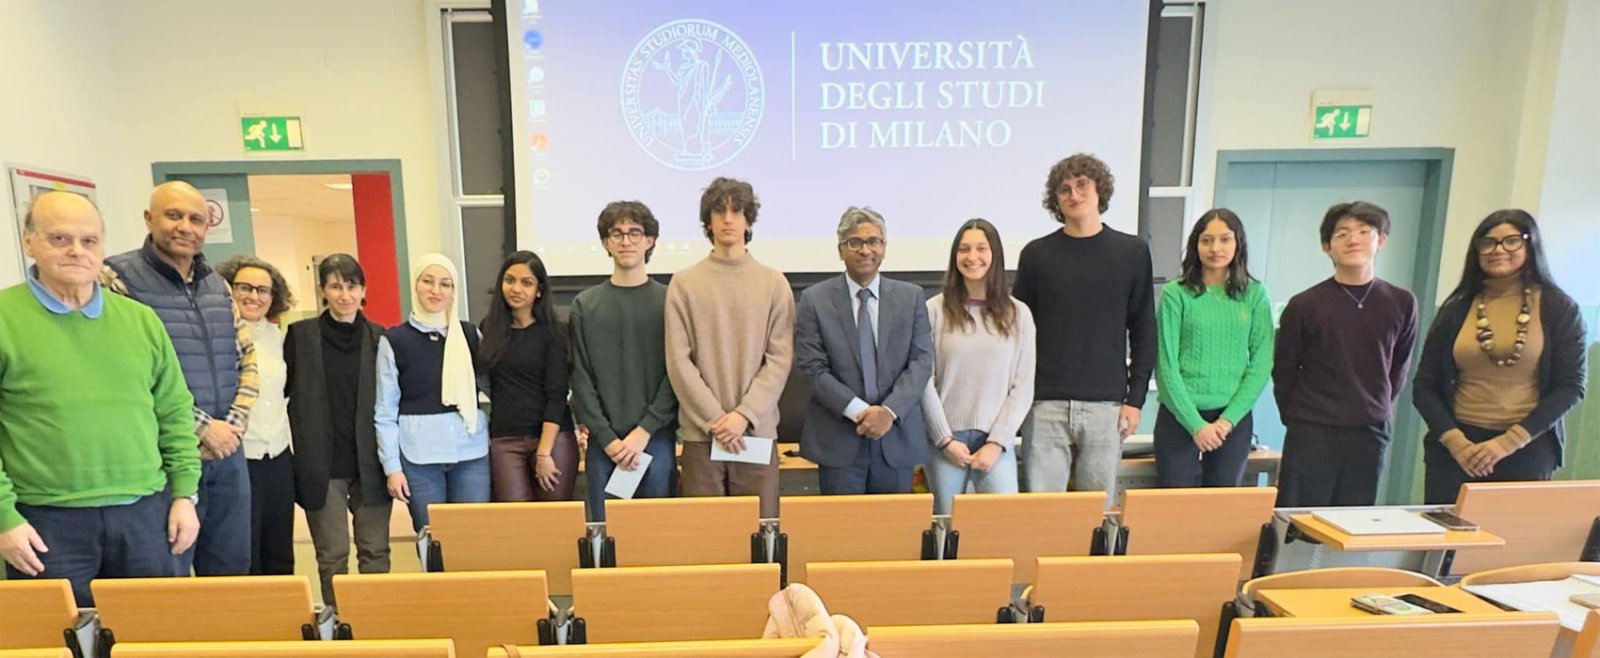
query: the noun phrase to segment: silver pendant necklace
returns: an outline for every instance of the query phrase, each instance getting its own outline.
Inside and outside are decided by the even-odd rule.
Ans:
[[[1341,290],[1357,304],[1358,309],[1364,309],[1364,301],[1370,294],[1374,286],[1374,282],[1370,282],[1366,285],[1366,289],[1359,299],[1354,294],[1350,292],[1349,288],[1342,284],[1337,284]]]

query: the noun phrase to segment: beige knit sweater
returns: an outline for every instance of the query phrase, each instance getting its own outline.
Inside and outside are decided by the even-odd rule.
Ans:
[[[680,437],[686,441],[709,441],[709,428],[721,415],[735,410],[751,422],[747,435],[775,438],[779,419],[778,404],[793,362],[794,296],[787,279],[779,272],[759,263],[748,253],[736,260],[712,256],[674,275],[668,289],[666,307],[667,372],[679,402]]]

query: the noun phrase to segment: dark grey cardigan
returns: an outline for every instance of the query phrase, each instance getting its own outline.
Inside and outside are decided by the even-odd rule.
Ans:
[[[1545,286],[1541,292],[1539,313],[1544,334],[1544,346],[1537,368],[1540,394],[1538,405],[1519,423],[1533,438],[1552,432],[1558,445],[1557,465],[1561,463],[1565,447],[1562,417],[1584,397],[1586,382],[1586,329],[1575,300],[1554,286]],[[1440,308],[1427,334],[1414,384],[1413,403],[1429,427],[1424,441],[1438,442],[1442,434],[1458,426],[1453,404],[1460,374],[1452,352],[1457,335],[1473,306],[1473,299],[1451,296]]]
[[[314,316],[292,324],[283,349],[291,364],[287,409],[294,442],[293,461],[297,502],[306,510],[315,511],[325,507],[331,468],[331,418],[325,380],[320,316]],[[372,505],[388,499],[385,476],[378,459],[374,415],[376,396],[376,356],[384,328],[365,319],[362,315],[359,382],[357,392],[355,433],[358,479],[366,505]]]

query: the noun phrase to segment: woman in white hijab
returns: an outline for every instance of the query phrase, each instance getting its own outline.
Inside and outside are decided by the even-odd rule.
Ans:
[[[408,505],[415,531],[428,525],[428,504],[447,502],[489,502],[490,496],[487,419],[479,409],[474,360],[480,333],[470,322],[458,320],[455,308],[460,279],[455,264],[440,254],[427,254],[413,262],[414,310],[408,322],[389,329],[380,343],[378,357],[378,392],[375,415],[379,454],[391,496]]]

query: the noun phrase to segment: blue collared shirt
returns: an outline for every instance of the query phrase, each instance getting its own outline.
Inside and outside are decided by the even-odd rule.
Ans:
[[[484,457],[488,452],[488,418],[482,411],[478,411],[477,432],[469,434],[461,415],[455,412],[423,415],[400,415],[399,410],[400,392],[398,371],[393,348],[385,337],[380,339],[377,357],[377,394],[375,420],[379,457],[386,476],[402,471],[402,458],[414,464],[452,464]],[[414,320],[408,320],[411,326],[425,333],[441,334],[456,327],[443,329],[426,326]]]
[[[868,305],[874,340],[875,344],[881,344],[878,328],[879,324],[880,292],[881,275],[875,275],[872,281],[866,286],[859,285],[847,274],[845,278],[851,302],[852,318],[858,318],[860,313],[860,306],[859,291],[865,288],[871,292]],[[843,412],[843,416],[851,421],[858,422],[862,413],[872,405],[866,401],[859,398],[853,398]]]
[[[875,343],[879,342],[879,308],[881,275],[875,275],[872,281],[865,287],[857,284],[854,280],[846,274],[845,278],[851,302],[852,319],[860,316],[860,306],[859,291],[864,288],[871,291],[870,301],[868,309],[872,323],[873,336]]]
[[[81,311],[89,320],[99,319],[103,311],[104,305],[101,288],[98,283],[93,284],[93,290],[90,302],[80,309],[73,309],[56,297],[39,281],[37,264],[28,268],[27,283],[31,291],[42,305],[50,312],[58,315],[62,315],[77,311]]]

